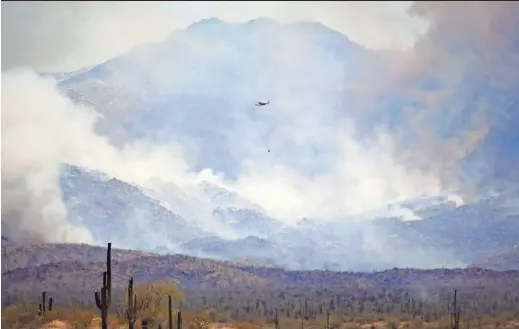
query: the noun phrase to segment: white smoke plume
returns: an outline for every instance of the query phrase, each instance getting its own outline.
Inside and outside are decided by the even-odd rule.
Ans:
[[[249,93],[267,92],[278,100],[273,110],[261,114],[273,122],[266,141],[262,140],[266,128],[259,124],[227,128],[239,170],[234,178],[208,168],[201,172],[193,166],[193,158],[208,150],[191,149],[191,144],[179,142],[156,143],[149,140],[133,141],[116,146],[96,129],[96,124],[102,119],[94,109],[76,104],[61,94],[53,81],[19,66],[28,66],[39,70],[56,68],[63,59],[69,67],[78,68],[76,56],[85,44],[95,44],[89,60],[103,61],[99,51],[107,41],[93,38],[109,30],[118,42],[113,54],[142,42],[155,41],[169,35],[168,16],[157,15],[156,7],[138,7],[142,14],[137,25],[133,20],[137,11],[111,5],[106,8],[87,3],[78,8],[73,6],[57,9],[42,3],[11,3],[30,18],[40,9],[48,13],[40,23],[53,29],[38,29],[25,19],[23,29],[19,19],[4,20],[5,9],[2,5],[2,41],[17,38],[15,32],[29,36],[27,43],[8,50],[3,58],[2,87],[2,222],[13,235],[36,237],[50,241],[92,241],[88,230],[70,221],[60,198],[58,172],[60,163],[70,163],[101,171],[127,181],[152,188],[156,179],[187,188],[203,178],[237,193],[262,207],[268,215],[290,223],[303,217],[334,219],[374,209],[388,203],[418,197],[459,191],[459,161],[474,150],[489,132],[488,112],[496,105],[487,98],[481,101],[466,121],[471,122],[464,131],[448,138],[439,135],[433,125],[443,113],[451,113],[453,118],[460,114],[452,100],[468,104],[467,95],[462,94],[466,84],[458,78],[480,66],[479,62],[463,62],[475,54],[487,59],[484,72],[515,81],[513,75],[502,66],[494,67],[498,54],[509,63],[516,59],[505,45],[512,25],[506,25],[510,5],[481,3],[429,4],[416,2],[410,10],[424,16],[432,27],[412,50],[401,50],[395,55],[379,53],[386,61],[377,72],[368,72],[350,89],[365,97],[366,104],[378,102],[382,93],[400,92],[420,102],[420,108],[410,108],[406,115],[406,131],[391,129],[378,121],[370,130],[370,139],[363,138],[359,123],[373,115],[361,103],[350,109],[338,121],[330,122],[326,92],[317,91],[310,95],[300,95],[289,90],[282,84],[325,79],[335,88],[352,84],[332,79],[337,64],[295,36],[262,35],[277,41],[277,49],[257,49],[273,59],[271,67],[258,69],[264,71]],[[236,49],[218,48],[216,44],[197,44],[200,64],[235,54]],[[445,86],[440,91],[422,92],[415,84],[432,70],[444,77]],[[484,29],[485,40],[495,46],[490,52],[476,42],[474,30],[483,29],[478,23],[484,18],[486,22],[499,23],[500,30]],[[69,38],[55,39],[63,44],[37,47],[39,40],[53,39],[42,34],[58,30]],[[130,25],[139,26],[138,33],[124,32],[127,39],[136,33],[138,41],[124,39],[111,28]],[[308,153],[293,155],[297,165],[289,161],[292,155],[276,155],[290,149],[290,145],[306,149]],[[466,45],[471,49],[460,58],[448,50],[454,44]],[[287,80],[274,82],[268,80],[269,74],[280,71],[285,74]],[[454,20],[452,8],[463,12],[463,21]],[[319,63],[323,71],[311,71],[309,63]],[[310,174],[304,170],[314,166],[320,168]],[[132,68],[154,64],[150,63],[134,63]],[[328,149],[320,155],[311,149]],[[157,30],[162,32],[161,37],[151,38]],[[411,135],[415,145],[406,146]],[[189,82],[173,76],[177,83]],[[138,81],[125,82],[140,87]],[[374,114],[383,117],[389,114],[382,112]],[[93,33],[90,27],[96,27],[98,33]],[[70,13],[79,14],[72,20]],[[237,138],[236,129],[243,133]]]

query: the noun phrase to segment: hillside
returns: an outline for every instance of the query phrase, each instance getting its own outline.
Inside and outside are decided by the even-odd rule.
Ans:
[[[365,144],[375,137],[372,127],[383,121],[384,115],[374,115],[386,110],[392,113],[391,121],[399,131],[411,129],[400,110],[412,102],[394,91],[389,99],[383,94],[370,95],[378,102],[360,103],[361,94],[353,86],[362,85],[367,73],[380,67],[380,53],[359,46],[343,35],[318,23],[281,24],[266,18],[243,23],[230,23],[215,19],[207,19],[175,32],[164,42],[144,45],[59,83],[59,88],[77,102],[93,104],[102,117],[96,128],[116,144],[142,139],[156,143],[184,141],[191,148],[190,163],[194,170],[209,168],[234,180],[242,169],[243,163],[269,161],[267,167],[283,164],[313,177],[329,165],[319,160],[334,156],[328,140],[309,136],[304,143],[295,142],[292,138],[280,138],[275,134],[284,126],[298,128],[319,109],[315,130],[325,124],[330,129],[344,129],[333,123],[351,119],[356,127],[355,140]],[[261,206],[240,195],[210,185],[191,191],[166,181],[158,188],[142,191],[170,211],[181,224],[179,228],[162,224],[146,227],[147,235],[161,238],[148,239],[134,233],[122,222],[132,221],[138,206],[122,211],[110,205],[110,197],[102,197],[109,202],[102,211],[118,218],[116,227],[124,227],[124,236],[132,236],[132,243],[124,246],[164,252],[177,252],[226,260],[255,256],[272,259],[278,264],[294,269],[370,270],[397,267],[433,268],[443,266],[459,267],[509,249],[519,242],[515,232],[519,232],[518,216],[507,209],[508,199],[515,199],[517,195],[478,200],[459,207],[440,197],[405,202],[400,205],[381,205],[383,212],[364,221],[341,216],[327,225],[316,224],[321,218],[310,218],[308,226],[284,227],[280,219],[267,215]],[[80,197],[83,187],[78,186],[63,193],[71,214],[91,218],[100,203]],[[257,160],[257,155],[275,146],[275,160]],[[266,109],[252,106],[260,98],[273,99]],[[72,208],[67,200],[69,192],[82,202]],[[191,231],[187,223],[192,223],[208,232]],[[94,195],[105,194],[93,184],[89,191]],[[101,221],[97,219],[88,227],[96,232]],[[423,220],[406,221],[402,212]],[[110,235],[99,236],[99,242],[105,243]],[[299,130],[289,133],[295,136],[304,133]],[[470,85],[466,90],[469,95],[474,86]],[[309,149],[319,156],[310,156]],[[455,128],[463,130],[459,123]]]
[[[198,217],[195,211],[190,217],[183,217],[172,211],[183,212],[192,202],[194,211],[201,208],[201,204],[196,205],[198,194],[176,188],[167,188],[170,203],[161,202],[153,198],[155,194],[131,184],[99,173],[72,166],[63,166],[61,180],[63,199],[71,217],[77,219],[91,231],[95,239],[101,243],[110,239],[115,245],[162,253],[180,252],[189,255],[231,261],[237,258],[259,257],[265,259],[270,259],[281,266],[294,269],[367,270],[401,267],[433,268],[442,266],[463,267],[475,260],[508,250],[518,242],[519,220],[506,208],[515,195],[504,195],[457,207],[450,205],[448,201],[414,201],[402,206],[422,216],[421,220],[406,221],[399,217],[369,217],[365,219],[351,219],[325,222],[307,219],[301,220],[294,226],[284,226],[282,222],[264,215],[252,205],[223,189],[207,184],[203,186],[204,195],[215,202],[208,205],[211,217]]]
[[[471,267],[476,267],[492,269],[497,270],[519,270],[519,245],[515,245],[510,251],[491,256],[485,259],[478,260],[472,263]]]
[[[74,166],[63,165],[60,179],[62,196],[64,202],[67,206],[70,218],[83,224],[91,231],[95,241],[103,242],[110,240],[116,244],[128,248],[141,249],[149,251],[161,246],[174,250],[183,242],[209,234],[195,223],[176,214],[145,194],[141,188],[98,172],[93,172]]]
[[[158,143],[173,140],[190,141],[196,169],[209,168],[235,178],[242,159],[252,155],[253,147],[267,147],[269,129],[276,129],[277,123],[274,113],[285,110],[282,105],[304,109],[305,103],[328,108],[339,107],[343,97],[342,83],[355,80],[366,66],[372,62],[372,52],[350,41],[347,37],[318,23],[282,24],[268,19],[251,21],[241,24],[228,23],[217,19],[208,19],[191,25],[188,29],[174,32],[165,42],[140,46],[126,54],[112,59],[74,77],[60,82],[59,87],[74,100],[95,105],[95,110],[104,115],[98,125],[100,130],[117,143],[139,139],[147,139]],[[277,154],[284,160],[304,149],[303,145],[296,145],[288,141],[277,141]],[[272,105],[262,110],[252,106],[259,97],[272,98]]]
[[[377,130],[382,124],[391,132],[400,131],[408,138],[420,138],[405,110],[408,106],[424,111],[430,125],[443,133],[439,137],[455,136],[461,138],[469,130],[479,112],[468,110],[482,101],[499,110],[483,112],[489,119],[488,136],[461,162],[468,174],[477,175],[483,185],[500,182],[506,177],[517,178],[508,168],[516,164],[518,153],[512,146],[517,139],[515,120],[518,112],[513,91],[517,81],[512,78],[507,86],[490,84],[484,76],[496,74],[492,69],[508,65],[501,62],[492,62],[484,66],[467,63],[468,67],[460,68],[461,81],[453,86],[458,92],[441,99],[437,111],[427,108],[426,99],[412,99],[407,92],[419,92],[433,95],[452,83],[449,71],[414,77],[412,90],[401,90],[394,86],[396,78],[388,74],[381,62],[387,59],[383,53],[367,49],[351,41],[348,37],[321,24],[308,22],[284,24],[268,19],[254,20],[242,23],[232,23],[213,18],[194,23],[185,30],[175,31],[165,42],[142,45],[125,54],[109,60],[59,83],[59,88],[77,102],[90,104],[103,116],[97,128],[116,144],[142,139],[163,142],[174,140],[186,142],[196,151],[192,153],[194,169],[210,168],[234,179],[242,166],[242,160],[252,157],[258,151],[275,145],[277,160],[308,172],[318,172],[322,164],[318,161],[304,162],[314,148],[321,157],[333,155],[332,151],[324,147],[322,137],[306,136],[307,143],[299,143],[290,138],[279,138],[275,133],[284,124],[291,124],[303,129],[297,115],[316,120],[314,129],[324,125],[337,130],[346,119],[356,125],[355,138],[365,143],[376,137]],[[259,98],[273,99],[271,105],[263,110],[252,106]],[[380,90],[365,87],[376,82],[389,84]],[[488,157],[499,154],[500,162],[490,163]],[[448,124],[440,118],[448,113]],[[501,98],[493,97],[495,93],[503,94]],[[312,115],[318,108],[320,115]]]
[[[71,163],[60,163],[59,186],[50,186],[62,200],[54,200],[62,220],[87,230],[96,245],[111,241],[119,247],[159,253],[178,253],[227,261],[260,258],[263,262],[294,270],[334,270],[369,271],[400,267],[431,269],[442,267],[462,268],[477,260],[508,251],[519,242],[518,191],[484,188],[477,175],[499,169],[493,159],[508,148],[506,144],[488,159],[483,156],[494,147],[501,131],[513,131],[513,120],[489,127],[491,139],[472,154],[473,172],[464,172],[468,190],[483,190],[461,202],[459,195],[438,192],[451,183],[443,169],[458,167],[448,155],[438,154],[439,150],[452,151],[450,140],[466,140],[464,133],[471,120],[475,99],[499,110],[501,100],[480,98],[483,80],[463,77],[464,84],[440,101],[441,112],[463,108],[463,112],[454,112],[447,126],[438,113],[421,104],[431,97],[414,99],[408,95],[433,93],[442,86],[441,76],[417,77],[408,91],[372,83],[395,82],[379,61],[385,54],[356,45],[347,37],[319,23],[282,24],[265,18],[237,24],[209,18],[174,33],[164,42],[142,45],[98,65],[68,74],[56,74],[58,91],[77,103],[92,106],[92,126],[86,128],[96,141],[103,140],[109,145],[107,153],[95,153],[115,161],[90,157],[88,146],[76,155],[75,150],[89,145],[89,141],[57,147],[59,162],[72,152],[76,156]],[[407,117],[407,108],[414,108],[428,118],[426,127],[443,132],[421,145],[413,117]],[[17,237],[17,216],[4,214],[1,225],[9,237]],[[55,176],[42,179],[35,173],[54,173],[53,164],[42,161],[53,170],[19,174],[35,180],[33,184],[55,184]],[[40,200],[26,217],[29,222],[48,212],[48,200]],[[23,260],[6,262],[7,269],[34,262]],[[259,100],[272,100],[266,108],[253,106]],[[57,116],[56,127],[66,126],[67,119]],[[31,184],[22,184],[26,193],[34,191]],[[22,230],[29,231],[38,225],[24,224]],[[169,143],[183,147],[179,155]],[[67,102],[70,112],[82,111]],[[141,177],[138,184],[130,179],[132,175]],[[12,179],[15,187],[24,180]],[[24,212],[25,200],[17,211]]]
[[[245,266],[235,262],[225,262],[180,255],[152,255],[134,251],[113,249],[114,287],[123,287],[128,276],[133,276],[138,282],[151,282],[166,278],[178,282],[183,289],[199,291],[206,289],[247,288],[262,289],[266,287],[284,289],[288,287],[322,287],[331,286],[368,289],[378,287],[412,286],[418,284],[427,287],[468,287],[480,285],[519,285],[519,272],[509,271],[501,271],[497,272],[475,268],[466,270],[454,269],[419,270],[415,269],[396,269],[368,274],[364,273],[321,271],[288,271],[280,268]],[[2,247],[2,257],[3,269],[2,273],[3,291],[2,296],[27,295],[39,291],[65,292],[78,295],[95,290],[99,284],[100,276],[105,267],[105,248],[79,244],[46,244],[42,245],[23,245]]]
[[[19,268],[27,268],[34,267],[66,261],[75,261],[86,264],[106,261],[106,247],[93,246],[82,244],[53,244],[49,243],[41,244],[21,244],[14,242],[7,244],[2,241],[2,273],[10,271]],[[132,250],[113,249],[112,256],[115,261],[125,261],[140,257],[152,255],[153,254],[145,252]],[[6,238],[2,236],[2,239]]]
[[[453,289],[457,289],[459,302],[463,307],[464,320],[472,314],[485,318],[483,323],[515,324],[509,314],[514,314],[519,298],[519,271],[495,271],[478,268],[421,270],[415,269],[396,269],[370,273],[319,271],[289,271],[274,267],[256,267],[179,255],[143,255],[136,251],[113,249],[112,275],[113,285],[110,313],[113,317],[120,311],[128,278],[133,276],[137,285],[150,283],[165,279],[178,285],[185,295],[182,304],[184,324],[188,325],[193,314],[205,314],[210,322],[225,322],[240,323],[239,329],[246,324],[237,321],[250,321],[249,326],[271,321],[277,311],[284,328],[321,327],[328,313],[332,316],[331,323],[368,323],[363,328],[376,321],[378,327],[391,328],[391,321],[412,321],[415,327],[418,320],[429,324],[443,321],[449,311],[446,301],[451,298]],[[12,258],[42,259],[42,266],[35,262],[28,266],[2,272],[2,323],[42,323],[28,312],[43,290],[53,298],[53,311],[46,314],[46,318],[86,323],[79,328],[87,327],[100,312],[93,306],[93,291],[99,289],[102,271],[107,267],[104,261],[92,262],[105,248],[86,245],[46,244],[27,246],[19,245],[15,252],[3,250],[2,261],[14,264]],[[162,311],[154,310],[154,319],[164,323],[167,319]]]

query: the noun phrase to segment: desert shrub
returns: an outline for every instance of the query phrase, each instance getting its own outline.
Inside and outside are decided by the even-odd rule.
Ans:
[[[248,322],[259,326],[263,326],[267,325],[273,327],[274,325],[274,321],[272,317],[272,319],[268,319],[268,322],[267,319],[263,316],[253,316],[255,317],[251,317]]]
[[[89,326],[94,318],[99,317],[98,313],[91,309],[71,308],[66,307],[64,308],[57,308],[52,311],[45,313],[45,321],[56,320],[60,320],[69,323],[75,327],[85,327]],[[116,318],[112,316],[113,317],[110,318],[113,322]]]
[[[283,317],[279,319],[280,328],[285,329],[301,329],[301,320],[299,319]]]
[[[399,328],[399,324],[396,320],[392,320],[388,322],[388,325],[390,329],[397,329]]]
[[[232,328],[233,327],[237,329],[258,329],[261,327],[258,325],[247,322],[236,322],[232,324]]]
[[[401,323],[400,328],[402,329],[406,329],[410,328],[410,326],[409,322],[406,321],[406,322]]]
[[[422,320],[418,318],[416,318],[409,321],[409,324],[410,328],[415,329],[420,329],[424,327],[424,324]]]
[[[136,326],[134,326],[138,329],[142,329],[142,324],[143,322],[147,323],[148,328],[156,328],[161,322],[159,321],[155,318],[148,316],[146,316],[141,319],[136,321]]]
[[[208,329],[210,324],[210,316],[207,314],[190,314],[185,316],[183,323],[185,324],[188,329]]]
[[[215,314],[214,319],[215,320],[211,322],[228,323],[234,321],[229,313],[230,312],[219,312]]]
[[[98,315],[93,309],[87,309],[67,307],[63,307],[55,308],[51,311],[47,311],[42,318],[38,317],[38,312],[28,312],[24,306],[11,306],[6,308],[2,309],[2,327],[7,328],[36,328],[48,323],[55,321],[62,321],[75,328],[86,328],[90,326],[92,322]],[[116,317],[109,317],[109,323],[116,324],[120,323]]]
[[[29,324],[37,321],[37,312],[28,312],[15,306],[10,307],[2,309],[2,319],[1,323],[3,328],[16,328],[21,326],[25,326]]]
[[[362,324],[372,323],[378,321],[380,321],[380,315],[375,313],[365,313],[365,314],[361,316],[358,320],[359,323]]]
[[[221,322],[216,320],[218,313],[214,308],[208,308],[210,309],[206,309],[203,313],[208,315],[211,322]]]
[[[24,326],[37,321],[38,317],[37,310],[37,302],[32,300],[25,300],[13,305],[6,307],[2,307],[1,311],[2,317],[2,327],[9,328],[13,328],[17,326]]]
[[[353,323],[344,323],[341,327],[341,329],[361,329],[361,326],[359,324]]]

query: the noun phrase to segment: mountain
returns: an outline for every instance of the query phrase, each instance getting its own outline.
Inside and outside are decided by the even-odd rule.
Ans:
[[[259,267],[180,255],[161,255],[141,254],[137,251],[114,249],[112,266],[114,290],[119,290],[125,287],[128,276],[133,276],[137,282],[149,282],[166,278],[178,283],[183,290],[208,293],[216,288],[221,292],[228,288],[235,290],[255,289],[259,291],[269,289],[290,292],[286,288],[299,289],[347,289],[364,292],[374,288],[396,289],[407,287],[411,289],[417,285],[423,288],[435,290],[442,287],[468,288],[472,287],[517,286],[519,278],[518,271],[494,271],[475,268],[469,269],[439,269],[433,270],[395,269],[372,273],[335,272],[331,271],[289,271],[271,266]],[[97,256],[107,249],[81,244],[22,245],[14,252],[7,252],[2,248],[2,262],[21,265],[2,271],[2,302],[8,303],[46,291],[61,300],[73,297],[90,299],[100,283],[101,274],[106,266],[105,260],[96,260]],[[23,264],[18,262],[19,258],[42,260]],[[95,255],[93,258],[84,255]]]
[[[186,161],[192,170],[209,170],[230,180],[236,179],[251,161],[272,148],[276,164],[283,164],[311,178],[327,170],[339,145],[333,145],[325,130],[342,130],[345,119],[351,119],[359,143],[369,145],[374,137],[373,130],[381,122],[391,130],[406,131],[404,108],[417,102],[393,90],[369,96],[369,101],[362,102],[363,90],[356,84],[380,68],[380,53],[358,46],[345,36],[318,23],[281,24],[265,18],[237,24],[208,18],[176,32],[163,42],[138,46],[129,52],[88,69],[70,74],[58,83],[60,90],[76,102],[89,104],[101,115],[95,130],[117,147],[141,139],[153,143],[178,142],[190,151]],[[97,245],[111,241],[124,248],[134,248],[161,253],[180,252],[231,261],[256,257],[293,269],[368,270],[397,267],[433,268],[443,266],[462,267],[478,259],[507,251],[519,242],[518,195],[511,193],[476,199],[463,205],[446,196],[422,198],[383,206],[375,211],[324,221],[320,218],[292,218],[300,221],[290,226],[269,215],[262,207],[234,191],[204,181],[187,188],[169,182],[160,182],[146,188],[82,168],[64,165],[60,181],[63,199],[71,221],[80,223],[90,230]],[[453,124],[441,131],[450,136],[463,124]],[[268,107],[254,107],[259,99],[272,100]],[[314,133],[312,122],[322,123],[327,128]],[[470,82],[464,95],[472,95],[477,88]],[[499,130],[493,129],[491,137],[498,141]],[[470,156],[481,157],[485,152],[477,150]],[[376,75],[381,81],[388,78],[381,73]],[[424,83],[424,90],[434,89],[430,84]]]
[[[183,245],[184,250],[189,253],[228,260],[238,257],[256,255],[269,258],[290,268],[304,269],[321,268],[340,270],[366,270],[396,267],[408,267],[431,268],[445,266],[451,267],[464,266],[481,257],[487,257],[507,250],[518,243],[519,219],[515,211],[510,211],[509,204],[516,197],[504,195],[457,207],[447,200],[447,205],[441,205],[432,200],[432,206],[426,206],[423,199],[411,204],[409,210],[414,209],[424,217],[418,220],[408,221],[399,217],[388,218],[372,216],[365,219],[346,219],[329,222],[305,219],[297,223],[296,227],[284,227],[271,233],[263,239],[252,239],[252,237],[230,241],[216,237],[191,241]],[[424,216],[427,212],[432,215]]]
[[[95,240],[104,244],[105,241],[112,241],[121,246],[150,250],[159,246],[164,246],[173,250],[183,242],[209,234],[199,227],[192,221],[187,220],[165,208],[157,201],[145,195],[141,189],[135,186],[117,179],[108,177],[102,173],[89,171],[75,166],[63,165],[61,173],[61,185],[62,197],[72,221],[86,226],[91,232]]]
[[[146,194],[152,198],[160,200],[163,205],[184,217],[196,222],[201,226],[219,236],[231,239],[244,238],[251,235],[256,236],[265,236],[280,228],[283,224],[279,221],[264,215],[261,207],[224,188],[203,181],[196,185],[181,188],[171,183],[156,183],[153,189],[145,189]]]
[[[247,209],[230,207],[226,208],[217,207],[217,208],[213,210],[213,215],[221,224],[228,227],[238,234],[250,236],[252,235],[264,238],[282,229],[283,223],[279,221],[269,217],[254,209]]]
[[[117,145],[139,138],[158,142],[177,141],[189,146],[193,154],[192,165],[195,170],[210,168],[229,177],[235,177],[241,165],[241,160],[253,154],[254,148],[267,149],[271,133],[280,123],[276,122],[273,113],[318,106],[334,112],[321,119],[329,121],[341,114],[345,83],[354,81],[373,60],[372,52],[352,42],[343,35],[317,23],[282,24],[266,19],[237,24],[211,19],[192,24],[187,30],[174,32],[165,42],[143,45],[127,53],[96,66],[90,70],[59,83],[59,88],[77,102],[91,104],[102,116],[97,128]],[[297,159],[305,147],[287,140],[276,142],[277,155],[288,161]],[[268,107],[260,108],[252,106],[259,99],[268,98],[273,100]]]
[[[472,267],[484,268],[498,270],[519,270],[519,244],[516,245],[509,251],[492,256],[485,259],[478,260],[472,263]]]
[[[211,257],[219,259],[230,260],[253,256],[263,258],[279,259],[279,255],[283,255],[283,245],[275,245],[264,239],[254,236],[250,236],[243,239],[231,240],[226,240],[219,237],[214,237],[195,239],[183,244],[182,247],[187,253],[204,257]]]
[[[86,226],[100,244],[112,241],[125,248],[135,248],[163,254],[179,252],[194,256],[210,257],[230,261],[237,259],[259,258],[293,269],[367,270],[401,267],[434,268],[443,266],[458,267],[467,265],[478,259],[506,251],[518,243],[519,221],[514,206],[515,196],[503,195],[460,206],[452,205],[451,201],[436,198],[427,202],[423,199],[392,207],[405,207],[411,213],[415,211],[425,217],[413,220],[399,216],[385,218],[377,212],[352,218],[330,221],[303,219],[293,226],[287,225],[266,216],[256,209],[227,207],[221,208],[228,201],[236,202],[236,195],[223,189],[205,183],[200,187],[218,202],[205,204],[213,211],[208,218],[182,217],[171,210],[176,209],[183,212],[182,200],[192,200],[188,190],[169,189],[170,200],[180,195],[178,205],[165,205],[149,196],[151,192],[144,193],[143,189],[123,181],[73,166],[63,166],[61,181],[63,198],[71,219]],[[252,205],[240,199],[242,205]],[[203,225],[211,221],[213,225]]]
[[[22,244],[18,243],[14,244],[6,244],[2,243],[2,273],[14,270],[18,268],[27,268],[34,267],[66,261],[77,261],[86,264],[96,262],[102,262],[106,261],[106,248],[98,246],[91,246],[83,244]],[[141,251],[114,249],[112,253],[112,257],[114,261],[125,261],[154,254]]]
[[[513,204],[517,202],[517,195],[503,195],[482,200],[476,203],[464,205],[412,223],[411,225],[418,231],[433,239],[434,243],[457,251],[460,258],[467,262],[476,258],[480,258],[507,250],[517,243],[513,242],[518,240],[519,224],[519,213]]]
[[[59,82],[70,79],[71,78],[75,76],[83,73],[88,71],[92,68],[90,67],[86,67],[74,71],[68,72],[43,72],[39,74],[43,77],[50,77]]]

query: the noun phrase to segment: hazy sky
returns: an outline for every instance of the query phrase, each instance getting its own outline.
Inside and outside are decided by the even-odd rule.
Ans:
[[[426,24],[418,18],[407,15],[406,11],[411,2],[404,1],[388,2],[328,2],[324,1],[314,2],[203,2],[190,2],[186,1],[172,2],[37,2],[26,1],[22,2],[2,2],[2,70],[14,66],[27,66],[39,70],[71,70],[97,64],[126,51],[138,44],[162,40],[170,34],[172,30],[185,28],[190,24],[205,18],[215,17],[232,22],[241,22],[260,17],[268,17],[283,22],[306,21],[318,21],[347,35],[351,40],[371,48],[406,48],[413,44],[414,40],[426,30]]]

